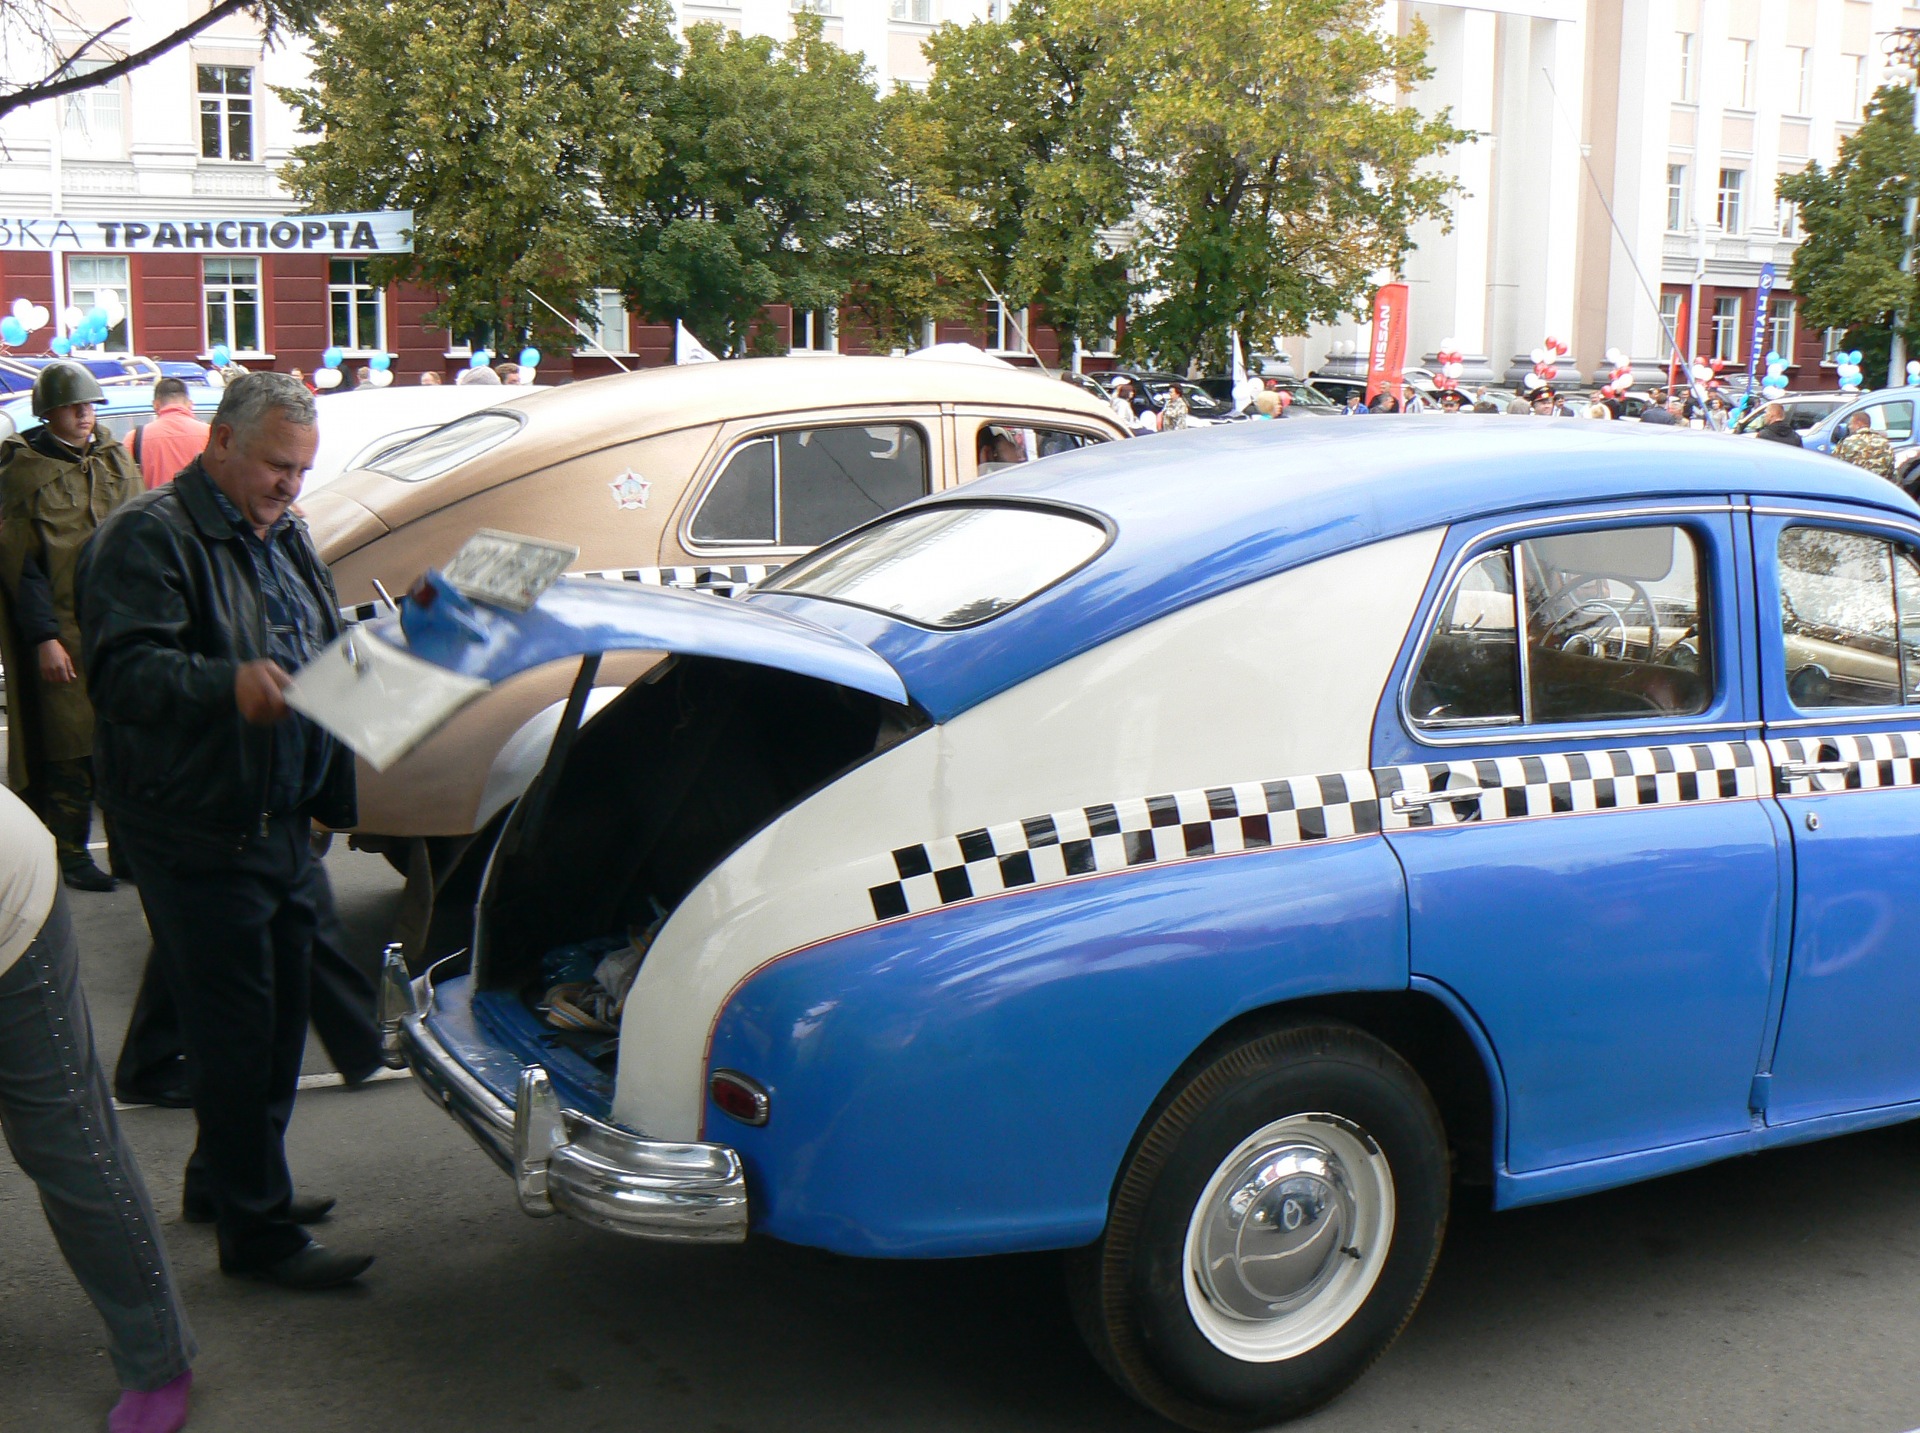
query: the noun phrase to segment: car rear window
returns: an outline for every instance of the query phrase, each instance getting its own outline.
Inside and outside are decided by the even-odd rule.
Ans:
[[[488,450],[518,432],[524,420],[519,414],[502,411],[486,411],[463,417],[420,436],[378,457],[373,470],[403,481],[423,481],[442,474]]]
[[[1045,590],[1088,562],[1107,543],[1106,531],[1093,520],[1055,510],[978,503],[919,509],[872,526],[841,543],[788,566],[759,588],[841,601],[894,615],[924,626],[952,629],[985,621]]]

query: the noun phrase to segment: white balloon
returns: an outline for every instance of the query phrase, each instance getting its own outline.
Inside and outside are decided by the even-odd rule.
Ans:
[[[1713,379],[1714,373],[1710,365],[1704,364],[1695,364],[1690,370],[1690,375],[1696,382],[1705,383]]]
[[[101,299],[101,306],[111,326],[118,326],[126,316],[124,306],[116,293],[110,291]]]
[[[13,302],[11,309],[12,316],[24,323],[31,309],[30,301],[24,297],[17,297]]]
[[[377,388],[383,388],[390,385],[393,381],[393,375],[390,369],[375,369],[368,372],[366,381],[371,386]],[[321,370],[326,373],[332,370]]]
[[[1549,361],[1549,350],[1542,346],[1531,350],[1529,356],[1531,362],[1536,365],[1543,365]]]
[[[51,316],[48,309],[39,305],[31,305],[23,321],[30,332],[46,327],[50,321]]]
[[[322,389],[330,389],[338,386],[341,381],[341,375],[338,369],[321,368],[314,371],[312,378],[316,387]]]
[[[1525,375],[1523,381],[1526,388],[1531,390],[1545,386],[1545,380],[1536,374],[1529,373]]]
[[[516,381],[523,386],[530,386],[534,384],[537,370],[536,366],[522,365],[519,370]]]
[[[78,329],[84,322],[86,318],[86,311],[78,305],[70,305],[63,312],[62,316],[64,327],[70,330]]]
[[[1443,366],[1443,372],[1448,378],[1459,379],[1464,373],[1464,362],[1450,362]]]
[[[1442,340],[1438,351],[1443,352],[1459,352],[1458,339],[1450,337]]]

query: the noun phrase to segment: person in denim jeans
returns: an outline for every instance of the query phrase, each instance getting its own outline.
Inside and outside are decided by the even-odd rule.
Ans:
[[[117,1124],[79,979],[77,953],[51,834],[12,791],[0,785],[0,1126],[16,1161],[34,1183],[62,1254],[106,1324],[112,1363],[124,1391],[108,1422],[110,1433],[173,1433],[185,1425],[196,1343],[180,1303],[155,1212],[134,1157]]]

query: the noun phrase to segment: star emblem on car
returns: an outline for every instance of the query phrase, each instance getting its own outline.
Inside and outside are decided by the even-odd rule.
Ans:
[[[609,484],[617,506],[622,509],[642,509],[647,506],[651,483],[630,469]]]

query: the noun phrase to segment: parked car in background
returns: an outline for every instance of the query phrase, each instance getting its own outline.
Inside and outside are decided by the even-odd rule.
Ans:
[[[1739,434],[1751,434],[1765,424],[1765,410],[1770,402],[1778,402],[1785,408],[1789,425],[1804,436],[1807,431],[1850,402],[1852,395],[1831,391],[1817,393],[1787,394],[1776,400],[1757,398],[1732,430]]]
[[[316,401],[320,441],[314,464],[303,485],[303,497],[329,484],[343,472],[370,466],[385,452],[451,420],[501,401],[504,391],[496,386],[364,387],[343,393],[323,392]]]
[[[1844,400],[1801,432],[1804,448],[1818,453],[1835,453],[1848,434],[1854,414],[1864,413],[1872,427],[1884,433],[1892,446],[1896,480],[1902,487],[1909,487],[1920,474],[1920,444],[1915,437],[1915,411],[1920,399],[1920,388],[1894,387],[1859,395],[1840,395]]]
[[[1367,382],[1365,375],[1331,374],[1313,374],[1309,379],[1312,386],[1325,396],[1337,407],[1344,406],[1350,395],[1358,395],[1364,398]],[[1433,384],[1431,371],[1415,368],[1404,370],[1404,381],[1408,387],[1418,392],[1425,401],[1437,404],[1439,391]]]
[[[728,594],[853,526],[926,494],[956,488],[981,472],[1127,436],[1107,403],[1067,384],[1002,366],[859,357],[745,360],[647,370],[550,388],[486,389],[494,403],[412,440],[303,497],[301,505],[343,600],[368,617],[378,611],[376,581],[397,596],[484,528],[520,533],[579,548],[573,571]],[[361,764],[358,839],[409,870],[416,910],[452,880],[477,881],[478,870],[460,865],[472,839],[519,797],[559,719],[567,681],[548,670],[509,682],[383,773]],[[655,658],[610,659],[592,702],[607,700]],[[409,927],[416,949],[427,927]]]
[[[127,443],[135,430],[146,425],[154,416],[152,406],[153,383],[142,384],[123,383],[102,386],[103,401],[95,404],[96,421],[122,443]],[[0,437],[29,432],[40,425],[41,420],[32,414],[30,393],[0,402]],[[217,408],[223,389],[201,384],[187,387],[195,417],[206,422]]]
[[[420,1082],[512,1176],[520,1205],[641,1238],[722,1244],[758,1234],[850,1255],[930,1258],[1063,1249],[1079,1323],[1106,1369],[1141,1402],[1196,1429],[1255,1428],[1324,1404],[1373,1363],[1415,1310],[1438,1256],[1456,1176],[1506,1210],[1920,1115],[1920,973],[1910,934],[1920,922],[1920,676],[1901,642],[1899,592],[1920,581],[1920,507],[1879,478],[1778,445],[1679,440],[1636,424],[1467,422],[1435,416],[1372,424],[1253,423],[1077,452],[881,515],[732,602],[565,580],[520,614],[443,591],[366,634],[482,684],[553,663],[581,684],[626,649],[674,658],[551,741],[537,787],[507,824],[456,959],[417,982],[388,965],[388,1026]]]
[[[1153,411],[1161,411],[1171,385],[1179,383],[1189,406],[1191,417],[1207,423],[1231,417],[1230,401],[1224,401],[1200,385],[1205,381],[1188,378],[1169,372],[1132,368],[1122,366],[1093,376],[1109,393],[1118,379],[1125,378],[1132,382],[1137,392],[1142,393]]]

